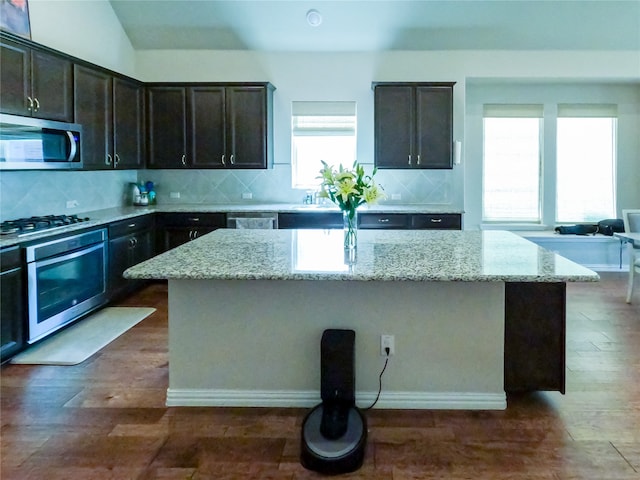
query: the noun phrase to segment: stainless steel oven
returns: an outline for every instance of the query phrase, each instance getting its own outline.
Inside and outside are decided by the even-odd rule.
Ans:
[[[107,295],[106,289],[107,233],[106,229],[95,230],[25,247],[26,253],[28,277],[28,313],[29,319],[28,342],[33,343],[104,303]]]

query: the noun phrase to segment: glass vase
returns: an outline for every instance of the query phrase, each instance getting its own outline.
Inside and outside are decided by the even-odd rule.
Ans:
[[[354,210],[344,210],[343,213],[344,246],[345,249],[355,249],[357,246],[357,233],[358,219],[357,210],[353,209]]]

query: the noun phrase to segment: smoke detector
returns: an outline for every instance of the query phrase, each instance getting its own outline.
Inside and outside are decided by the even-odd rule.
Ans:
[[[307,12],[306,17],[307,21],[310,26],[315,27],[319,26],[322,22],[322,16],[318,10],[314,9],[311,9]]]

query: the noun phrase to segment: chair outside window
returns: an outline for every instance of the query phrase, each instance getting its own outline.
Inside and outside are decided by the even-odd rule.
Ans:
[[[640,273],[640,248],[634,248],[632,243],[628,243],[628,249],[630,262],[629,267],[629,275],[628,288],[626,302],[631,303],[635,276]],[[640,233],[640,209],[636,209],[632,210],[622,210],[625,233]]]

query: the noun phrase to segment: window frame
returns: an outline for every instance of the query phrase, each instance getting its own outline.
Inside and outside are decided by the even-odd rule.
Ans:
[[[318,138],[327,137],[348,137],[353,139],[349,148],[350,152],[346,154],[349,158],[319,158],[317,168],[318,175],[322,166],[319,160],[323,160],[332,165],[341,164],[351,166],[356,159],[357,153],[357,105],[355,101],[292,101],[291,106],[291,186],[295,189],[317,190],[322,180],[307,183],[303,181],[301,171],[305,168],[301,167],[300,152],[300,146],[296,140],[302,137],[314,137]],[[333,126],[322,127],[322,121],[314,126],[312,117],[332,118],[353,117],[351,121],[345,122],[341,126],[337,120]],[[296,117],[309,117],[307,124],[297,122]]]

